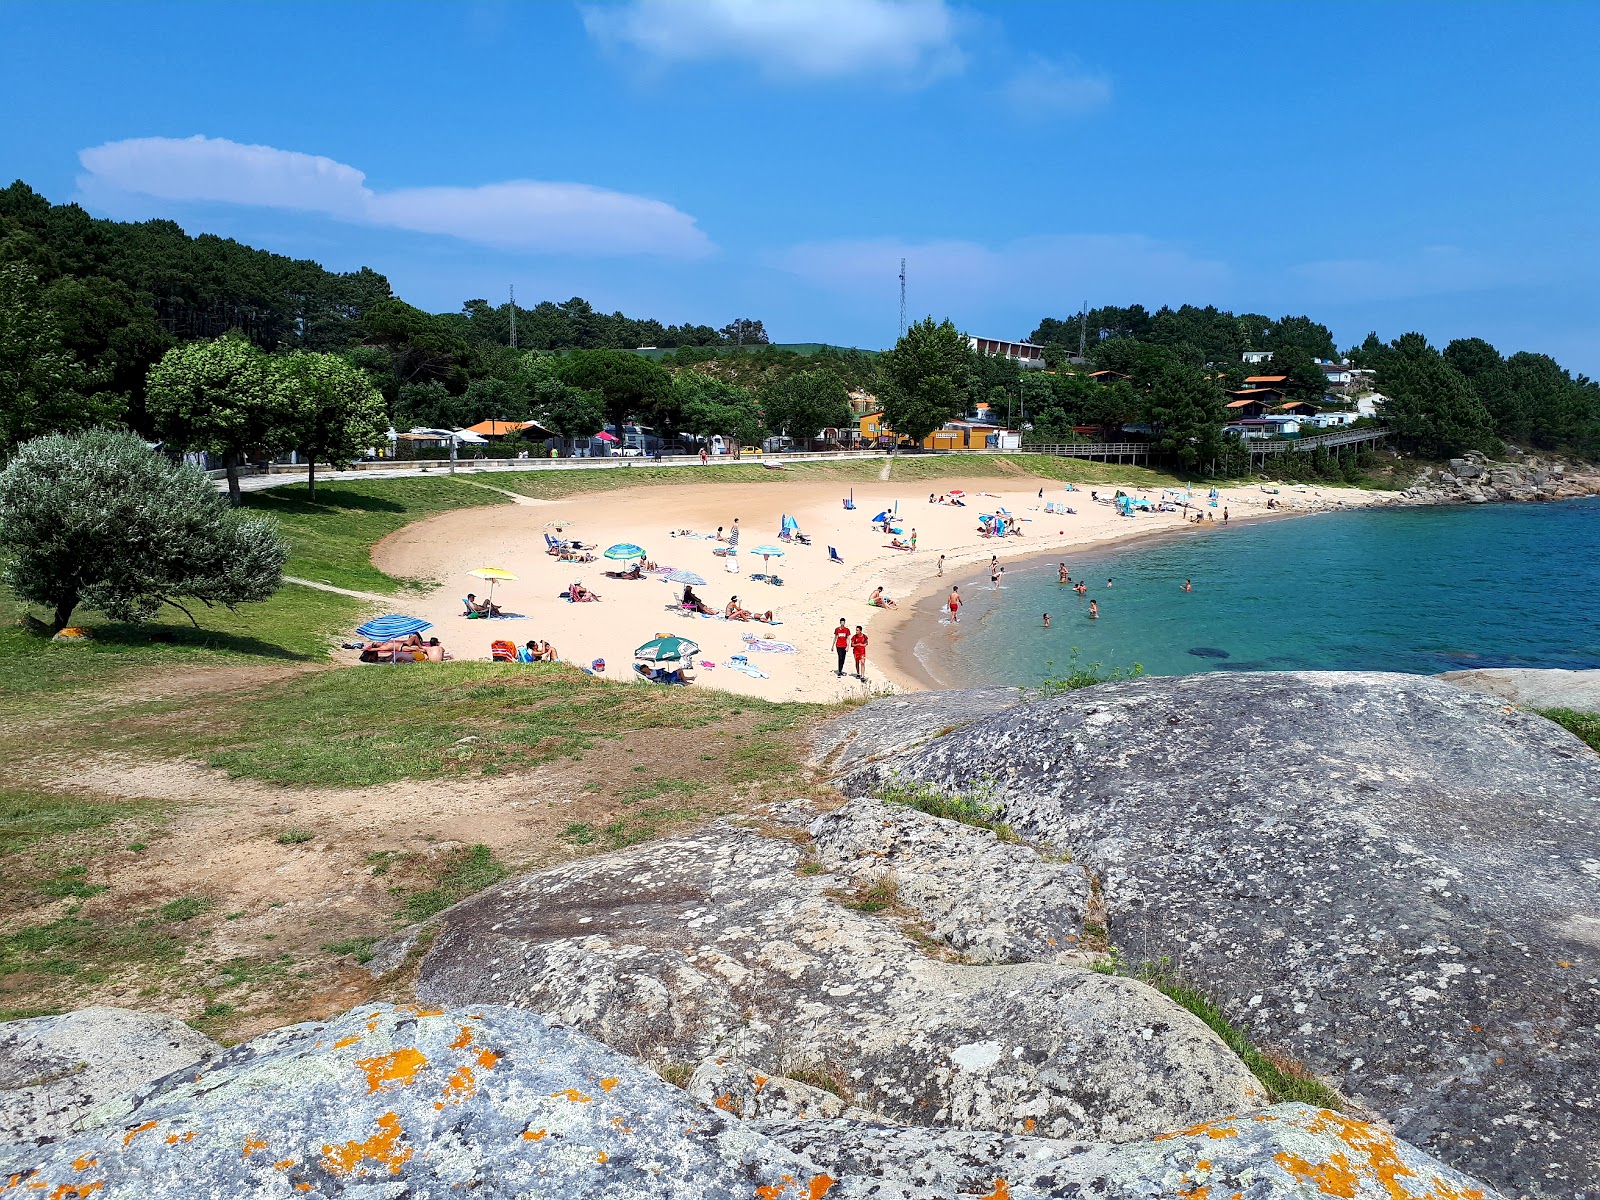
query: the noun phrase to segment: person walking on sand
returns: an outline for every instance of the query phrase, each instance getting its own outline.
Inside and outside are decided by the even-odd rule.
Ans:
[[[833,632],[834,641],[837,657],[837,676],[842,678],[847,651],[849,647],[851,634],[850,629],[842,615],[838,620],[838,624]]]
[[[942,577],[944,573],[945,559],[946,555],[940,554],[938,561],[938,576]]]
[[[856,625],[854,634],[850,640],[850,646],[853,654],[856,676],[864,681],[865,659],[869,640],[861,625]]]
[[[1097,602],[1091,599],[1089,614],[1090,619],[1098,619],[1098,615],[1099,615]]]
[[[959,609],[961,605],[961,599],[959,595],[959,586],[953,586],[947,602],[952,621],[954,622],[959,620]]]

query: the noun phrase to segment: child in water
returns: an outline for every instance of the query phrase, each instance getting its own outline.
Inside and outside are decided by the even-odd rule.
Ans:
[[[1090,606],[1089,617],[1092,619],[1098,619],[1098,606],[1096,601],[1090,600]]]
[[[1046,612],[1043,615],[1043,627],[1046,629],[1050,628],[1051,621],[1050,614]]]

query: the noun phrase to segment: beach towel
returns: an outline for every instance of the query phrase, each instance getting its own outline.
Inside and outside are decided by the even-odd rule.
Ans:
[[[742,638],[748,651],[774,653],[798,653],[797,648],[789,643],[770,639],[747,633]]]
[[[751,664],[745,655],[734,655],[725,665],[729,668],[756,679],[764,679],[771,678],[768,674]]]

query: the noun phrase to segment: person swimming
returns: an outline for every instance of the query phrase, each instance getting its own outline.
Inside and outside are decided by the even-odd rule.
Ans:
[[[1192,582],[1186,578],[1182,586],[1182,590],[1186,592],[1193,592]]]
[[[1090,604],[1089,618],[1093,619],[1097,619],[1099,614],[1097,602],[1091,599]]]
[[[1051,622],[1050,614],[1047,612],[1043,614],[1043,627],[1047,629],[1050,628]]]

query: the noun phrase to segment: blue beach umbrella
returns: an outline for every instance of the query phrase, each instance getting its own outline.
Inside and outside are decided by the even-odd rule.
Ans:
[[[763,545],[755,548],[754,553],[762,555],[764,557],[773,556],[782,557],[785,553],[785,549],[770,545]]]
[[[419,633],[432,627],[432,622],[419,618],[395,614],[387,614],[373,619],[359,626],[356,632],[364,637],[377,641],[387,641],[415,633]]]
[[[670,582],[695,586],[707,586],[707,580],[698,574],[687,570],[674,570],[665,577]]]
[[[634,559],[642,559],[646,557],[645,552],[642,548],[634,544],[623,543],[615,545],[604,551],[604,556],[609,559],[619,561],[626,561]]]

